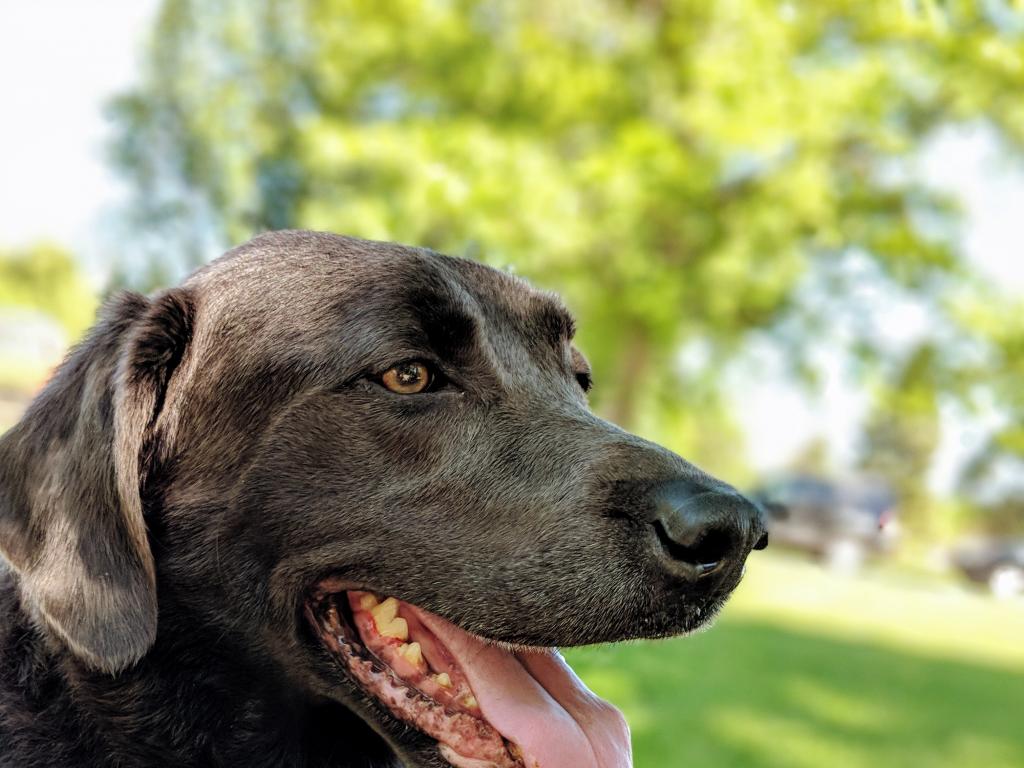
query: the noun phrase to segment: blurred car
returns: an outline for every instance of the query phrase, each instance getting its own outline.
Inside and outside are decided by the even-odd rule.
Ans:
[[[888,486],[878,481],[860,480],[841,483],[803,473],[776,478],[754,489],[751,495],[767,511],[770,543],[812,553],[821,558],[832,568],[843,571],[856,571],[868,556],[887,552],[894,546],[898,533],[895,496]]]
[[[1024,539],[997,539],[977,540],[960,545],[952,554],[952,564],[969,579],[977,583],[985,584],[995,597],[1006,598],[1024,595]]]

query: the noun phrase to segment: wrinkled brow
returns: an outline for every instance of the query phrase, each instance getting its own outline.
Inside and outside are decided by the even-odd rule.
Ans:
[[[574,319],[565,308],[557,304],[545,302],[534,312],[533,323],[537,330],[539,335],[547,339],[557,346],[573,339],[576,331],[576,325]]]
[[[418,291],[409,295],[407,302],[427,343],[439,356],[454,361],[462,360],[475,345],[478,331],[478,324],[471,314],[449,297],[429,291]]]

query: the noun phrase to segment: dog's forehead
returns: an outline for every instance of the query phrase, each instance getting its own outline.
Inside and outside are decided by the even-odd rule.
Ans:
[[[513,329],[530,338],[539,337],[556,343],[571,339],[576,331],[572,316],[556,294],[536,289],[521,278],[476,262],[437,255],[441,263],[456,274],[455,279],[471,301],[473,307],[490,327]]]
[[[556,343],[572,338],[575,324],[558,296],[535,288],[521,278],[473,261],[448,256],[424,249],[322,233],[299,231],[266,233],[233,250],[196,273],[187,283],[204,293],[206,305],[216,313],[237,319],[274,317],[283,331],[291,326],[312,328],[335,313],[357,309],[379,312],[383,322],[396,312],[418,314],[442,310],[487,326],[487,331]]]

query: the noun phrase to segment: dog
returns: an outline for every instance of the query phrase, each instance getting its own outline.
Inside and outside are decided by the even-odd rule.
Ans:
[[[767,543],[762,513],[740,493],[677,456],[594,416],[586,405],[592,377],[585,358],[573,345],[574,321],[559,300],[500,270],[421,249],[313,232],[288,231],[263,234],[192,274],[182,285],[150,298],[127,292],[107,301],[96,324],[0,444],[0,696],[0,766],[245,766],[473,768],[619,768],[630,763],[628,729],[619,712],[588,692],[554,647],[680,635],[708,622],[740,580],[747,554]]]

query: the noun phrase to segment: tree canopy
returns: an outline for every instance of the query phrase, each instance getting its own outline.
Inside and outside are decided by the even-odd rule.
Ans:
[[[872,466],[902,480],[926,467],[935,448],[940,394],[970,405],[983,389],[1021,424],[1022,306],[1006,296],[993,303],[960,253],[955,202],[922,185],[910,168],[923,142],[944,126],[980,123],[990,126],[1010,154],[1024,146],[1024,57],[1024,21],[1003,3],[915,2],[640,1],[456,0],[164,0],[148,49],[143,83],[112,106],[120,128],[115,157],[137,191],[130,218],[154,264],[171,273],[206,258],[212,245],[236,243],[265,228],[304,227],[412,243],[509,267],[564,293],[581,318],[582,344],[595,366],[597,406],[608,416],[678,447],[703,446],[704,455],[719,453],[730,426],[714,376],[751,333],[767,334],[791,351],[796,367],[818,319],[799,299],[808,278],[850,258],[869,261],[877,277],[925,302],[956,339],[927,337],[895,356],[866,336],[854,344],[878,390],[866,438],[897,451]],[[699,374],[675,364],[679,350],[699,338],[712,352]],[[993,442],[992,454],[1024,456],[1024,440],[1017,425]],[[851,285],[839,277],[829,287],[840,304]],[[975,354],[945,354],[949,344],[981,349]],[[901,450],[915,453],[901,468]],[[152,276],[128,271],[140,283]]]
[[[40,244],[34,246],[0,251],[0,306],[41,312],[58,323],[69,341],[77,340],[92,323],[97,304],[95,289],[83,276],[75,259],[67,250],[54,245]]]

